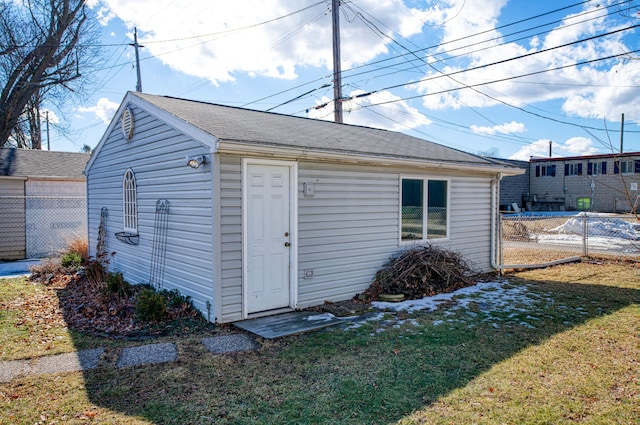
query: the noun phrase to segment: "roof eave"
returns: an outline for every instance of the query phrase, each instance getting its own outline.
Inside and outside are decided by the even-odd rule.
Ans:
[[[271,156],[278,159],[307,160],[356,164],[413,167],[446,170],[471,171],[492,174],[500,173],[505,176],[525,174],[525,170],[520,168],[501,167],[494,164],[481,165],[458,162],[446,162],[415,158],[399,157],[361,153],[350,153],[294,147],[280,147],[269,145],[252,144],[234,141],[221,140],[218,146],[217,153],[223,154]]]
[[[27,177],[23,176],[13,176],[15,175],[8,176],[4,175],[0,175],[0,179],[9,180],[17,180],[26,181],[27,179]]]

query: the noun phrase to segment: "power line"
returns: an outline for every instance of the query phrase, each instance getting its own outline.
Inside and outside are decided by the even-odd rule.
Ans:
[[[447,61],[463,56],[499,47],[529,38],[546,34],[555,29],[544,31],[514,39],[506,40],[504,42],[479,49],[466,51],[455,55],[450,55],[445,58],[430,61],[431,64]],[[493,41],[504,39],[508,37],[565,21],[564,19],[549,22],[522,30],[469,44],[449,50],[448,53],[487,43]],[[414,56],[418,53],[438,46],[410,51],[409,48],[407,53],[375,62],[375,64],[399,58],[404,58],[408,56]],[[563,29],[609,16],[609,13],[602,15],[572,23],[564,26]],[[398,69],[392,73],[380,75],[374,78],[378,78],[403,72],[413,68]],[[595,9],[581,14],[572,16],[570,19],[574,19],[601,10]],[[375,71],[364,71],[347,76],[350,77],[367,74]],[[398,65],[396,64],[389,65],[375,69],[378,70],[385,69]],[[347,70],[345,72],[372,65],[367,64]],[[424,58],[416,57],[418,62],[424,63]],[[408,59],[407,64],[413,61]]]
[[[614,34],[630,30],[634,28],[640,27],[640,24],[636,24],[631,26],[586,38],[557,46],[536,51],[497,61],[487,64],[480,65],[469,68],[448,73],[447,74],[433,77],[429,77],[415,81],[395,85],[376,90],[387,90],[395,88],[403,87],[437,79],[468,72],[493,66],[536,55],[569,46],[593,40]],[[615,57],[623,56],[630,53],[634,53],[637,51],[634,51],[612,56]],[[524,76],[535,75],[535,73],[531,74],[524,74]],[[550,69],[542,72],[550,71],[554,69]]]
[[[383,59],[378,61],[372,62],[368,64],[357,66],[343,72],[345,73],[365,67],[386,62],[393,59],[404,58],[410,55],[415,56],[417,52],[421,52],[430,49],[436,48],[443,45],[456,42],[480,35],[494,30],[487,30],[443,43],[425,48],[415,50],[405,54]],[[514,22],[505,24],[495,28],[498,29],[508,27],[520,23],[568,9],[569,8],[586,3],[589,1],[585,1],[557,9]],[[503,36],[505,37],[549,25],[560,22],[564,20],[557,20],[552,22],[530,28]],[[586,22],[593,19],[596,19],[608,16],[608,13],[594,18],[581,21],[565,26],[564,28]],[[262,98],[257,101],[250,102],[244,105],[247,105],[273,97],[278,96],[284,92],[280,92]],[[593,9],[595,10],[585,12],[571,17],[571,19],[575,19],[580,16],[583,16],[589,13],[592,13],[602,9]],[[374,71],[365,71],[357,74],[352,74],[346,78],[348,78],[373,72]],[[498,37],[486,40],[472,44],[471,46],[488,42],[501,37]],[[410,68],[406,68],[394,72],[394,73],[382,75],[382,76],[396,74],[396,73],[405,72]],[[608,7],[612,7],[620,5],[624,3],[628,3],[628,1],[624,1]],[[384,69],[397,65],[389,65],[379,69]],[[500,46],[501,44],[485,48],[486,49]],[[421,63],[424,63],[424,59],[418,58]],[[462,49],[462,47],[451,50],[453,51]],[[442,59],[433,63],[437,63],[446,59]],[[382,34],[386,37],[394,41],[392,38]],[[511,43],[518,40],[512,40],[508,42]],[[377,32],[382,33],[378,28]],[[402,46],[405,50],[409,50],[403,46]],[[381,76],[377,76],[373,78],[379,78]],[[360,12],[355,12],[353,13],[360,14]],[[396,88],[392,86],[391,88]]]
[[[455,39],[450,40],[426,47],[417,49],[406,54],[390,58],[387,58],[367,64],[354,67],[349,70],[352,70],[384,62],[417,53],[435,49],[451,44],[456,43],[475,37],[515,25],[535,19],[555,13],[588,3],[594,0],[586,0],[581,2],[540,14],[527,18],[505,24],[486,30]],[[626,0],[620,3],[632,1],[630,0]],[[484,42],[494,40],[485,40]]]
[[[632,51],[600,58],[557,67],[549,69],[532,72],[515,76],[494,80],[487,82],[479,83],[463,87],[458,87],[430,93],[380,102],[365,107],[368,107],[397,102],[397,101],[414,99],[434,95],[442,94],[468,88],[482,86],[510,80],[527,76],[535,75],[558,70],[587,64],[615,58],[632,53],[636,53],[640,52],[640,48]],[[518,109],[523,112],[537,116],[541,118],[586,129],[599,130],[606,130],[604,129],[590,126],[578,125],[564,121],[548,117],[529,111],[523,109],[512,105],[507,105]],[[627,131],[631,133],[636,131]]]

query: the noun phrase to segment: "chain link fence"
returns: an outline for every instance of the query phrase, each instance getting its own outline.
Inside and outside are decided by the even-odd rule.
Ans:
[[[39,258],[55,255],[66,249],[70,240],[87,239],[87,215],[86,198],[82,196],[0,196],[0,215],[2,223],[0,227],[0,259]]]
[[[638,257],[640,253],[640,222],[637,217],[630,215],[621,215],[582,213],[573,216],[529,215],[523,214],[510,214],[501,216],[501,242],[498,261],[502,268],[511,268],[511,266],[536,267],[574,257],[583,257],[597,255],[616,257]]]

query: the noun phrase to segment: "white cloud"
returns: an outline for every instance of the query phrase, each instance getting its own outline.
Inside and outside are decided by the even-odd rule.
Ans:
[[[96,11],[96,17],[99,23],[104,26],[108,25],[109,21],[115,18],[117,16],[111,11],[105,7],[98,7]]]
[[[208,0],[193,0],[186,8],[179,2],[172,1],[159,4],[158,0],[104,0],[110,11],[132,27],[137,27],[140,44],[145,45],[145,50],[172,68],[193,76],[205,78],[217,84],[236,80],[234,75],[239,72],[285,79],[295,79],[299,68],[307,66],[332,68],[331,16],[327,2],[272,0],[255,1],[249,0],[236,0],[232,2],[212,2]],[[420,11],[406,7],[402,0],[361,0],[348,8],[343,6],[343,11],[349,19],[341,19],[341,46],[343,67],[366,62],[387,51],[385,41],[364,24],[357,13],[359,8],[369,11],[373,16],[385,17],[385,25],[406,37],[421,31]]]
[[[76,110],[81,113],[91,113],[101,120],[106,124],[109,124],[114,114],[118,108],[119,104],[111,101],[106,98],[100,98],[95,106],[85,107],[80,107]]]
[[[431,120],[390,92],[386,91],[374,93],[368,96],[355,97],[366,93],[360,89],[350,93],[350,97],[355,99],[343,102],[343,119],[345,123],[395,131],[406,131],[424,125],[431,125]],[[322,101],[317,103],[320,107],[309,110],[308,116],[312,118],[334,121],[334,102],[325,96]]]
[[[622,58],[569,67],[526,77],[485,85],[489,82],[593,60],[633,50],[624,40],[630,43],[634,35],[629,31],[518,59],[501,64],[455,74],[452,79],[443,77],[437,71],[430,69],[424,76],[429,79],[413,87],[418,93],[425,95],[423,105],[432,110],[458,109],[465,107],[487,107],[499,103],[479,92],[485,93],[516,106],[551,100],[562,100],[565,114],[588,118],[615,118],[624,112],[629,120],[640,121],[640,110],[637,106],[637,100],[640,96],[640,67],[636,61]],[[606,15],[602,3],[587,3],[581,11],[564,17],[563,21],[548,33],[536,36],[519,44],[512,42],[501,43],[501,39],[465,49],[460,46],[503,35],[496,31],[459,42],[442,44],[440,52],[455,55],[470,52],[461,59],[447,61],[447,68],[440,63],[441,72],[450,73],[488,64],[576,41],[632,24],[631,20],[613,21],[621,16],[614,14]],[[443,24],[442,39],[446,41],[494,28],[507,0],[491,2],[480,0],[443,0],[433,9],[428,22]],[[599,9],[597,13],[579,16],[592,9]],[[473,50],[492,45],[497,47],[471,52]],[[464,86],[478,85],[474,91]],[[505,33],[520,28],[509,28]]]
[[[492,135],[499,134],[505,134],[522,133],[526,131],[525,125],[522,123],[518,123],[513,121],[510,123],[506,123],[501,125],[497,125],[492,127],[481,126],[471,125],[471,129],[474,133],[479,134],[488,134]]]
[[[561,152],[566,152],[566,155],[580,156],[585,155],[591,155],[596,154],[600,151],[592,145],[594,144],[591,139],[582,137],[574,137],[569,139],[563,144],[558,147]]]
[[[465,37],[488,29],[496,26],[501,9],[507,4],[508,0],[494,0],[490,1],[480,0],[444,0],[436,2],[433,7],[427,10],[425,14],[427,22],[434,25],[441,26],[443,30],[443,41],[446,42],[444,49],[449,50],[454,50],[460,47],[468,44],[468,40],[464,40],[457,42],[452,42]],[[490,33],[486,38],[492,38]]]
[[[563,143],[553,142],[551,148],[553,157],[579,156],[593,155],[599,153],[598,149],[594,147],[592,139],[581,137],[574,137],[567,140]],[[516,153],[508,158],[512,159],[528,161],[532,156],[541,157],[549,157],[549,140],[539,140],[519,149]]]

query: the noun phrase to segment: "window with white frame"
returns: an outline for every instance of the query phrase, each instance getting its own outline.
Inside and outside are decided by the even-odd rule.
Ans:
[[[448,237],[448,180],[420,178],[401,178],[401,241],[415,241]]]
[[[137,211],[138,210],[137,203],[137,188],[135,175],[131,169],[126,169],[123,180],[123,208],[124,230],[126,232],[137,234],[138,230]]]

